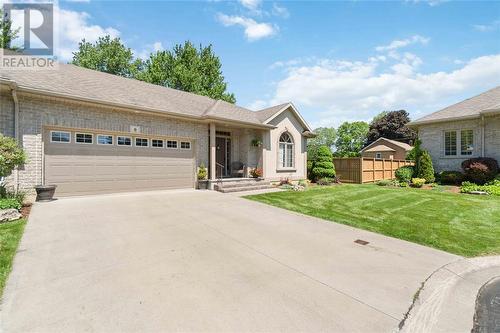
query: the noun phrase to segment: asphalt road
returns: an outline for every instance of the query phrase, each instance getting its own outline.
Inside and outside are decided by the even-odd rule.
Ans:
[[[475,333],[500,333],[500,278],[496,278],[484,286],[479,293],[476,305],[475,324],[472,332]]]

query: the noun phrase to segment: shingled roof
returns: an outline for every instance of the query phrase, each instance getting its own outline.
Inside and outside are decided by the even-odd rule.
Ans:
[[[408,125],[417,125],[423,123],[429,123],[464,118],[475,118],[485,113],[500,111],[500,86],[496,87],[478,95],[455,104],[411,122]]]
[[[39,93],[54,94],[62,97],[79,99],[106,104],[133,108],[193,118],[226,120],[262,126],[268,126],[262,118],[262,113],[254,111],[220,100],[215,100],[208,97],[148,83],[130,78],[126,78],[84,68],[69,64],[58,64],[58,68],[54,70],[39,70],[35,71],[21,70],[13,70],[3,71],[0,75],[0,81],[7,82],[14,82],[20,89]],[[276,112],[282,109],[277,106]]]

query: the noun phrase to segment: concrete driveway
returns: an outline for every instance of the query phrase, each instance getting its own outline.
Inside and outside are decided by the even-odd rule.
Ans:
[[[4,332],[158,331],[343,331],[388,332],[397,327],[422,281],[435,270],[459,257],[436,250],[268,206],[231,195],[205,191],[172,191],[72,198],[34,205],[2,302],[0,321]],[[357,238],[371,242],[365,246],[354,243]]]

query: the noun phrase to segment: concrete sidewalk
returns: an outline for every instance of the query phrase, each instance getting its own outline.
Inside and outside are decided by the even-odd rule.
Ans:
[[[280,209],[234,196],[211,191],[170,191],[84,197],[35,204],[18,251],[1,306],[0,330],[5,332],[158,331],[270,331],[388,332],[396,328],[412,301],[413,296],[423,280],[440,267],[460,257],[415,244]],[[369,241],[368,245],[353,243],[358,239]]]
[[[446,265],[432,274],[423,285],[401,331],[410,333],[459,332],[470,333],[474,324],[474,315],[476,307],[476,298],[481,287],[493,279],[500,276],[500,256],[491,256],[463,259]]]

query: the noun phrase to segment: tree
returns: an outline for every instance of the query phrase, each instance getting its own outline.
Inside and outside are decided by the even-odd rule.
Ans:
[[[434,170],[432,162],[430,155],[427,151],[423,150],[420,155],[418,159],[418,170],[416,173],[416,177],[425,179],[427,183],[431,183],[435,181]]]
[[[319,147],[324,146],[328,147],[331,150],[333,150],[336,138],[336,132],[335,128],[320,127],[313,131],[317,136],[314,138],[308,140],[307,145],[307,155],[309,160],[315,160],[316,158]]]
[[[385,111],[374,117],[371,123],[367,137],[367,144],[369,144],[381,137],[383,137],[400,141],[407,142],[413,141],[416,137],[416,132],[407,126],[407,124],[410,120],[408,112],[404,110],[400,110],[398,111],[391,111],[389,112]]]
[[[345,122],[338,127],[337,132],[337,137],[335,143],[336,150],[335,155],[341,157],[348,157],[359,156],[359,152],[363,147],[366,141],[366,136],[368,132],[369,128],[368,123],[361,121],[355,122]]]
[[[325,146],[320,146],[318,149],[317,159],[313,162],[311,173],[312,179],[315,181],[322,178],[333,178],[335,175],[335,170],[332,158],[333,158],[332,153],[329,147]]]
[[[80,43],[78,51],[73,53],[72,64],[83,67],[125,77],[134,77],[140,69],[141,64],[141,60],[134,60],[132,50],[124,45],[119,38],[112,38],[108,34],[107,36],[101,37],[94,43],[87,42],[84,38]]]
[[[9,176],[14,168],[24,163],[26,159],[26,155],[23,149],[19,147],[16,141],[12,138],[4,136],[0,133],[0,179]]]
[[[17,38],[19,34],[20,28],[12,29],[12,20],[7,15],[7,13],[4,13],[0,8],[0,48],[4,49],[13,50],[17,50],[20,48],[12,46],[12,41]]]
[[[151,54],[149,59],[145,61],[143,71],[138,73],[137,78],[147,82],[202,95],[232,103],[236,102],[234,94],[227,92],[227,84],[224,80],[221,68],[222,66],[219,57],[215,55],[212,49],[212,45],[205,47],[200,45],[197,49],[191,42],[187,41],[182,45],[178,44],[171,51],[167,50],[161,51]]]

